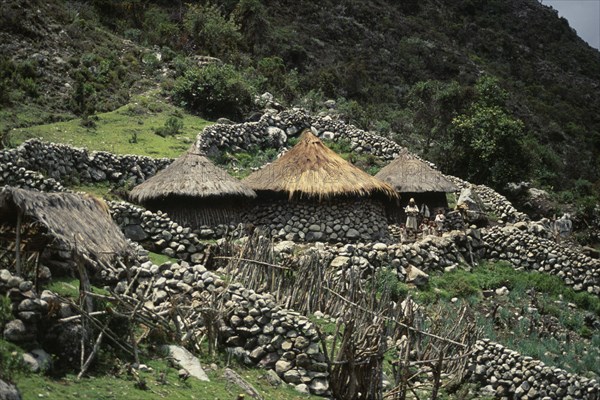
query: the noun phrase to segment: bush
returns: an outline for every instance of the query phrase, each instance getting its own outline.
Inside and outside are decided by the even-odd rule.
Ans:
[[[190,6],[184,18],[184,27],[186,32],[193,41],[192,47],[199,47],[207,51],[211,56],[223,58],[236,53],[239,44],[242,38],[239,27],[232,18],[226,18],[217,5],[191,5]]]
[[[162,137],[173,136],[179,134],[183,128],[183,122],[180,118],[174,117],[169,117],[165,122],[164,126],[159,128],[155,129],[155,133]]]
[[[205,117],[214,119],[224,117],[238,121],[252,109],[255,89],[249,85],[240,72],[230,65],[219,65],[214,64],[201,68],[194,68],[187,71],[184,76],[177,79],[174,85],[172,94],[175,101],[192,112],[196,112]]]

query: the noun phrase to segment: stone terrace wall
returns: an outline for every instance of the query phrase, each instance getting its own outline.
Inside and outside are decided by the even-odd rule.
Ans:
[[[197,147],[208,152],[218,150],[233,149],[234,151],[247,150],[252,147],[266,148],[271,147],[281,148],[285,146],[288,138],[299,135],[303,129],[309,128],[319,137],[336,141],[341,140],[348,140],[351,144],[353,151],[370,153],[389,161],[398,156],[402,147],[390,140],[375,134],[363,131],[342,121],[328,117],[318,117],[312,116],[303,110],[297,108],[276,113],[265,113],[258,122],[229,125],[223,124],[217,124],[205,128],[197,140]]]
[[[154,213],[143,208],[126,202],[109,202],[111,216],[127,237],[134,241],[143,243],[152,251],[160,253],[170,257],[197,263],[204,261],[204,251],[205,247],[196,233],[192,232],[191,228],[178,225],[165,214],[161,212]]]
[[[486,244],[485,258],[493,260],[503,260],[508,261],[516,268],[522,268],[528,270],[533,270],[558,276],[568,285],[579,291],[586,291],[600,296],[600,260],[591,258],[566,246],[562,246],[551,240],[540,237],[526,231],[527,225],[517,225],[519,226],[495,227],[488,230],[484,230],[483,239]]]
[[[471,229],[448,232],[442,237],[431,236],[417,242],[404,244],[390,243],[323,244],[318,245],[323,260],[337,268],[356,266],[369,273],[382,266],[390,266],[395,269],[400,279],[406,279],[409,266],[416,267],[426,273],[433,271],[447,271],[465,263],[470,264],[484,260],[507,261],[516,269],[532,270],[557,276],[574,289],[600,295],[600,260],[591,258],[568,247],[560,245],[551,240],[544,238],[539,225],[524,222],[515,226],[497,227],[490,229]],[[293,249],[297,244],[285,241],[275,247],[282,249]]]
[[[191,265],[186,262],[174,263],[166,263],[159,266],[148,262],[132,269],[132,275],[138,275],[138,286],[134,289],[138,295],[142,295],[151,284],[152,308],[158,313],[173,306],[167,300],[174,296],[185,295],[192,299],[204,297],[209,293],[223,300],[227,312],[220,321],[219,335],[221,343],[227,347],[230,353],[239,358],[245,363],[275,370],[284,381],[298,386],[314,394],[323,395],[328,393],[328,367],[325,356],[320,347],[320,338],[312,322],[296,312],[280,307],[270,293],[257,293],[244,287],[238,283],[227,283],[217,275],[201,265]],[[116,287],[116,293],[123,293],[127,287],[127,283],[124,279]]]
[[[66,190],[60,183],[53,179],[44,177],[41,173],[29,170],[16,164],[16,159],[13,151],[4,151],[0,153],[0,186],[10,185],[16,187],[33,189],[50,192],[58,192]]]
[[[429,237],[422,241],[406,244],[367,243],[345,244],[329,244],[321,243],[317,245],[320,257],[323,262],[335,268],[342,268],[353,267],[358,268],[366,274],[370,274],[378,268],[388,266],[395,269],[400,279],[406,279],[409,266],[416,267],[424,272],[441,271],[456,268],[460,264],[470,262],[471,256],[475,261],[479,260],[484,251],[479,230],[469,230],[465,232],[453,232],[443,237]],[[290,241],[284,241],[275,245],[275,252],[294,254],[302,250],[302,246]]]
[[[388,238],[388,228],[383,205],[377,202],[368,200],[342,200],[334,202],[315,203],[311,202],[289,202],[284,200],[263,205],[257,205],[248,215],[246,219],[255,225],[266,227],[273,238],[297,241],[315,242],[316,241],[329,242],[380,241]]]
[[[600,398],[600,384],[595,380],[569,373],[561,369],[547,366],[542,362],[519,354],[487,339],[476,342],[475,351],[470,358],[470,380],[486,385],[486,389],[498,399],[540,399],[544,400],[559,399],[595,400]]]
[[[5,163],[10,162],[14,165],[30,170],[39,172],[60,182],[71,182],[90,183],[107,181],[121,184],[128,181],[134,184],[140,183],[168,165],[172,161],[168,159],[153,159],[148,157],[133,155],[115,155],[111,153],[99,151],[89,152],[87,150],[60,144],[47,143],[37,139],[27,141],[15,149],[6,150],[2,152],[2,159]]]

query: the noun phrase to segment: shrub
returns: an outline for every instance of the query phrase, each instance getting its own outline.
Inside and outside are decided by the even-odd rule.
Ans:
[[[242,38],[241,34],[238,26],[232,18],[226,18],[221,12],[217,5],[191,5],[188,10],[184,18],[184,25],[186,32],[193,41],[193,45],[208,51],[211,56],[220,57],[225,57],[236,52],[238,46]]]
[[[255,90],[233,66],[212,64],[202,68],[193,68],[187,71],[184,76],[177,79],[172,92],[174,100],[182,106],[207,118],[215,118],[224,117],[239,121],[247,113],[252,109]]]
[[[183,127],[183,121],[179,118],[171,116],[167,119],[163,127],[157,128],[154,132],[160,136],[164,137],[176,135],[180,133]]]

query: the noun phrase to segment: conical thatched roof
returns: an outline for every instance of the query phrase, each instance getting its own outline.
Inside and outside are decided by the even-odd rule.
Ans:
[[[444,192],[453,192],[459,189],[438,171],[429,166],[428,164],[418,159],[404,150],[399,156],[375,175],[375,177],[391,185],[397,192],[402,193]]]
[[[32,190],[15,188],[6,186],[0,192],[0,220],[12,225],[16,224],[16,216],[20,213],[26,219],[37,222],[46,228],[47,234],[68,248],[95,261],[109,262],[116,256],[125,256],[129,253],[130,249],[125,237],[117,225],[113,221],[108,211],[107,205],[101,200],[90,196],[71,193],[48,193]]]
[[[231,176],[225,171],[217,167],[207,158],[193,149],[181,156],[166,168],[133,189],[130,193],[130,197],[134,202],[143,203],[148,201],[164,199],[173,196],[182,196],[200,199],[223,197],[232,197],[255,198],[256,194],[241,182]]]
[[[309,131],[305,131],[302,135],[298,144],[274,162],[253,173],[244,180],[247,185],[258,192],[265,192],[286,193],[289,199],[296,198],[312,198],[321,200],[337,196],[367,196],[375,194],[382,194],[390,198],[397,197],[391,187],[366,173],[342,158],[326,146]]]

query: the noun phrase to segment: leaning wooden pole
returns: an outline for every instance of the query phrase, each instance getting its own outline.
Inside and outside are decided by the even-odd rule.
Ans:
[[[21,276],[22,271],[21,260],[21,250],[20,252],[21,244],[21,234],[22,216],[22,212],[17,212],[16,233],[15,255],[16,269],[17,276]]]

